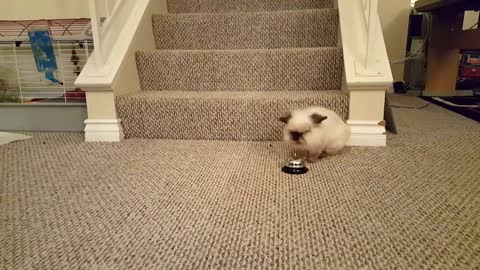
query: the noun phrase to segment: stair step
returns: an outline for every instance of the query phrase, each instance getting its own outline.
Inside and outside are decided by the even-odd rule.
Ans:
[[[332,8],[333,4],[332,0],[168,0],[168,9],[169,13],[209,13],[232,12],[270,11],[285,10],[310,9],[323,8]]]
[[[153,16],[153,25],[155,41],[157,49],[182,49],[186,50],[225,49],[250,49],[321,47],[327,47],[336,46],[338,29],[338,11],[334,9],[315,9],[313,10],[298,10],[273,12],[196,14],[162,14]]]
[[[294,91],[327,90],[341,89],[343,68],[342,50],[338,48],[325,47],[323,48],[281,49],[267,50],[242,50],[170,51],[147,51],[137,52],[137,63],[140,82],[143,90],[208,91]]]
[[[122,122],[125,135],[128,138],[187,139],[263,141],[282,140],[282,126],[278,118],[293,109],[311,106],[322,106],[335,110],[342,118],[347,119],[349,98],[344,92],[337,90],[329,91],[307,91],[295,92],[285,91],[245,92],[223,91],[219,92],[211,91],[143,91],[139,93],[117,97],[117,111]]]

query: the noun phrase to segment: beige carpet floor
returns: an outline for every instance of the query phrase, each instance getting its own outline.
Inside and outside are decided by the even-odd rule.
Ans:
[[[480,269],[480,125],[472,121],[430,104],[422,109],[393,108],[400,134],[389,136],[389,148],[350,147],[339,156],[327,158],[310,167],[311,171],[303,176],[289,176],[280,172],[280,168],[289,151],[282,143],[193,141],[127,140],[120,143],[83,143],[81,134],[63,133],[35,133],[33,139],[0,146],[0,217],[1,269]]]

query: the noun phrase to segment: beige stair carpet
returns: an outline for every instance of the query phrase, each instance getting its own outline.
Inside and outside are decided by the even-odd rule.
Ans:
[[[322,48],[282,49],[268,50],[204,50],[196,51],[172,50],[164,51],[160,50],[137,52],[137,58],[140,82],[142,90],[196,91],[287,91],[320,90],[336,90],[341,89],[343,65],[342,49],[331,48]]]
[[[299,0],[295,1],[271,0],[246,1],[240,0],[196,0],[192,1],[168,0],[169,14],[159,14],[152,17],[156,50],[138,52],[136,58],[141,91],[129,95],[117,97],[117,111],[127,138],[193,139],[206,140],[265,141],[281,139],[281,127],[277,119],[290,110],[307,106],[323,106],[331,109],[347,119],[349,105],[348,96],[342,91],[343,59],[342,48],[337,48],[338,34],[338,10],[334,9],[331,1],[317,0]]]
[[[278,119],[294,108],[302,108],[312,106],[322,106],[337,110],[340,116],[346,120],[348,116],[349,98],[345,92],[331,90],[329,91],[303,91],[299,92],[289,91],[250,91],[246,92],[234,91],[211,91],[207,92],[197,91],[147,91],[137,94],[118,97],[116,102],[118,114],[121,118],[126,138],[188,139],[269,141],[270,140],[282,140],[282,125]]]
[[[337,45],[338,22],[338,11],[334,9],[316,9],[312,10],[301,10],[274,12],[226,13],[206,14],[202,13],[186,14],[163,14],[153,16],[154,35],[157,49],[261,49],[274,48],[329,47]]]
[[[287,10],[310,9],[333,8],[333,0],[168,0],[168,9],[170,13],[199,13],[232,12],[270,11]]]

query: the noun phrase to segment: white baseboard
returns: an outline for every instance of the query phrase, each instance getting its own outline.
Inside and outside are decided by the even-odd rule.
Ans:
[[[123,140],[124,136],[123,131],[121,125],[121,120],[117,119],[88,119],[84,121],[86,125],[85,130],[85,142],[118,142]]]
[[[386,146],[386,130],[384,126],[380,122],[382,121],[354,121],[350,120],[346,123],[351,127],[351,137],[348,145],[355,146]]]

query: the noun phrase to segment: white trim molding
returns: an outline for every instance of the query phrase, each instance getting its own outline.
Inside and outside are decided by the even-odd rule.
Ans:
[[[122,128],[120,119],[88,119],[84,121],[86,125],[85,130],[85,142],[118,142],[123,140],[124,136]]]
[[[350,93],[350,119],[357,119],[348,121],[352,134],[348,145],[363,146],[386,146],[386,137],[385,122],[383,121],[384,111],[385,92],[392,88],[393,78],[378,14],[378,0],[363,0],[359,1],[343,0],[333,0],[338,4],[340,27],[340,40],[339,45],[343,48],[344,68],[344,79],[342,89]],[[363,121],[362,119],[383,119],[378,121],[370,120]]]
[[[378,14],[378,0],[364,0],[360,1],[344,0],[335,0],[338,5],[340,26],[341,44],[343,51],[346,84],[349,90],[354,90],[354,88],[360,88],[364,87],[368,89],[372,86],[380,85],[381,86],[391,85],[393,81],[390,65]]]
[[[350,120],[346,122],[351,127],[351,137],[348,145],[355,146],[386,146],[386,130],[384,125],[385,121],[364,121]]]

